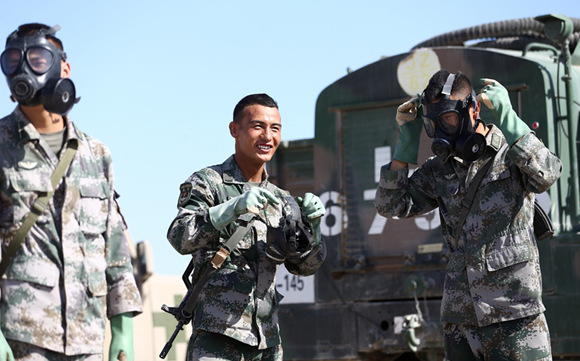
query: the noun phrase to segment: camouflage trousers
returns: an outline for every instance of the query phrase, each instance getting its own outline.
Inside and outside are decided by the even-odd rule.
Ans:
[[[515,320],[498,323],[483,327],[457,324],[444,324],[444,338],[446,357],[447,361],[485,361],[518,360],[524,361],[538,360],[545,361],[552,360],[549,331],[544,313]]]
[[[58,352],[53,351],[30,344],[13,340],[6,339],[13,353],[15,361],[103,361],[103,354],[84,354],[68,356]]]
[[[203,331],[194,331],[189,341],[186,360],[189,361],[282,361],[282,346],[278,345],[267,349],[259,350],[257,346],[250,346],[232,338],[224,335]]]

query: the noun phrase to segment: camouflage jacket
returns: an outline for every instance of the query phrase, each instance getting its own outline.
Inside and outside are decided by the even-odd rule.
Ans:
[[[435,157],[429,159],[408,178],[408,169],[390,172],[389,165],[383,166],[375,203],[378,213],[384,216],[404,218],[422,214],[439,207],[443,235],[449,251],[449,257],[444,284],[441,315],[443,322],[484,326],[494,323],[516,319],[540,313],[545,309],[541,299],[542,285],[538,251],[533,231],[534,195],[545,191],[559,178],[562,166],[559,158],[545,147],[533,133],[529,133],[510,148],[499,128],[492,125],[486,138],[487,144],[486,155],[471,164],[467,164],[456,158],[444,164]],[[482,180],[456,245],[453,235],[458,222],[462,202],[471,181],[488,156],[493,156],[492,167]]]
[[[111,156],[106,145],[80,131],[66,118],[66,143],[77,138],[79,146],[71,165],[45,210],[39,217],[13,258],[0,284],[1,288],[0,314],[2,331],[6,338],[20,341],[68,355],[103,353],[106,317],[129,312],[141,312],[141,299],[134,279],[127,241],[123,233],[126,226],[118,208],[113,187],[113,173]],[[0,237],[3,251],[30,211],[31,206],[41,193],[52,190],[50,179],[58,160],[44,139],[18,108],[12,114],[0,120]]]
[[[262,349],[280,344],[280,340],[277,310],[282,297],[275,288],[275,276],[278,266],[275,262],[266,256],[267,225],[277,227],[282,217],[282,203],[277,206],[268,205],[264,215],[255,218],[252,226],[220,269],[214,273],[202,290],[195,311],[193,322],[194,328],[227,335],[248,345],[257,346]],[[180,254],[192,254],[195,266],[193,284],[221,244],[226,242],[237,228],[237,223],[233,222],[221,231],[216,230],[209,219],[208,208],[240,195],[252,186],[244,178],[232,155],[222,164],[203,169],[193,174],[180,187],[181,193],[178,204],[179,211],[168,231],[168,240]],[[299,275],[313,275],[322,263],[327,253],[323,241],[299,264],[285,263],[286,268],[292,273]],[[279,198],[289,196],[289,193],[274,186],[266,179],[258,185],[266,187]],[[290,212],[290,207],[286,206],[285,212]]]

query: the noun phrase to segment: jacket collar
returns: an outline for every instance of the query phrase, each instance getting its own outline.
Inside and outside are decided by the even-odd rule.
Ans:
[[[245,178],[235,159],[234,155],[231,155],[223,164],[223,173],[222,178],[224,183],[239,184],[244,184],[248,182]],[[264,178],[260,184],[267,184],[268,178],[268,174],[265,168],[264,170],[265,174]]]
[[[15,119],[17,130],[18,141],[23,143],[27,142],[31,140],[36,140],[40,139],[41,135],[30,121],[22,111],[18,105],[13,112],[12,115]],[[79,140],[81,137],[81,133],[67,116],[64,116],[63,119],[65,123],[66,129],[66,136],[67,142],[73,139]]]

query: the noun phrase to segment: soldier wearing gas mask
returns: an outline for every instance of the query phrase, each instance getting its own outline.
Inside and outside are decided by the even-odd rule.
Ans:
[[[70,74],[70,67],[66,61],[66,54],[63,50],[62,43],[54,35],[59,27],[37,29],[36,33],[30,36],[21,36],[28,28],[33,29],[36,24],[28,24],[22,26],[16,31],[9,35],[6,42],[6,48],[1,57],[2,70],[5,76],[12,94],[12,99],[22,105],[29,107],[41,105],[49,112],[64,115],[71,109],[75,102],[75,88],[73,82],[68,78]]]
[[[483,90],[477,97],[468,78],[462,73],[453,74],[442,69],[432,76],[422,95],[400,105],[395,116],[401,130],[392,161],[382,167],[375,203],[378,213],[386,217],[406,218],[424,214],[438,208],[449,257],[444,284],[441,312],[447,360],[551,360],[550,340],[541,297],[542,280],[533,223],[535,194],[544,192],[560,177],[562,165],[558,157],[547,149],[512,108],[507,90],[495,80],[482,78]],[[408,163],[416,164],[422,128],[433,139],[432,150],[435,155],[422,164],[409,177]],[[479,117],[480,101],[490,109],[495,119],[486,124]],[[472,190],[476,192],[472,201],[466,202]],[[464,212],[464,204],[470,204]]]
[[[55,35],[58,28],[35,23],[22,25],[8,36],[5,49],[0,56],[1,67],[11,92],[11,98],[18,103],[13,112],[0,120],[0,240],[1,244],[0,281],[0,360],[102,360],[106,318],[111,320],[111,339],[109,360],[115,360],[123,352],[128,360],[133,360],[132,316],[141,312],[141,298],[135,282],[125,233],[126,225],[120,212],[114,187],[111,153],[102,142],[80,131],[67,116],[75,101],[75,88],[70,76],[71,69],[64,52],[62,43]]]
[[[456,74],[449,74],[440,94],[433,94],[432,88],[428,88],[429,92],[424,92],[421,98],[421,105],[423,109],[423,116],[424,128],[428,136],[434,139],[431,148],[434,154],[444,162],[448,161],[450,157],[455,156],[466,161],[473,161],[481,157],[485,150],[485,135],[487,131],[485,124],[479,117],[479,106],[473,89],[466,97],[458,96],[461,100],[451,95],[451,89],[457,78]],[[466,82],[467,78],[459,76],[457,87],[461,87],[461,82]]]

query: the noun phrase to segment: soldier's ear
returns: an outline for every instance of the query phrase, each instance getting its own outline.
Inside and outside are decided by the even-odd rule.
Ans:
[[[239,133],[239,124],[233,121],[229,123],[229,127],[230,133],[233,138],[237,138],[237,137]]]
[[[65,61],[61,61],[61,78],[70,78],[71,72],[71,70],[70,63],[69,63]]]
[[[480,102],[474,100],[474,106],[470,109],[472,109],[473,119],[475,120],[479,118],[481,107],[480,109],[481,105]]]

